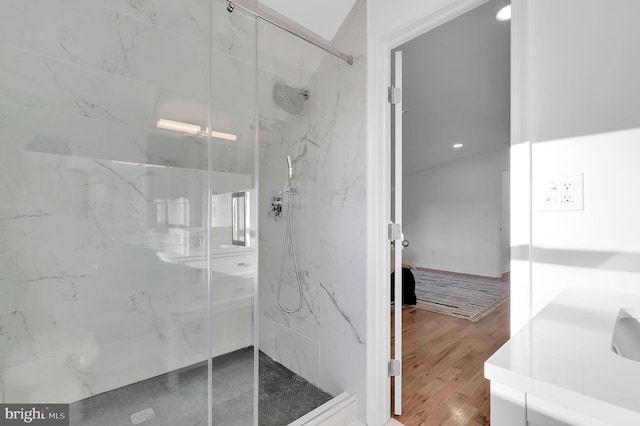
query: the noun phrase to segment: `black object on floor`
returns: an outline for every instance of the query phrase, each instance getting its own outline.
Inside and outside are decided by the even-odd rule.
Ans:
[[[206,426],[208,422],[207,401],[207,362],[197,364],[90,397],[80,401],[70,404],[70,426],[129,426],[137,423],[146,426]],[[280,426],[288,424],[331,399],[330,395],[260,352],[259,357],[259,425],[264,426]],[[213,397],[213,425],[246,426],[253,425],[253,404],[254,382],[253,348],[249,347],[212,359]]]
[[[416,285],[414,276],[410,269],[402,267],[402,275],[403,295],[402,304],[407,305],[416,305],[417,301],[415,290]],[[391,275],[391,301],[394,302],[395,285],[394,287],[395,275],[395,271]]]

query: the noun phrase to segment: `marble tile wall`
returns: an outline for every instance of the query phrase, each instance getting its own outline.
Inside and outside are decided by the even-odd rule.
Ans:
[[[364,413],[365,369],[366,157],[365,153],[366,75],[366,8],[364,2],[358,2],[346,24],[334,41],[337,47],[355,56],[353,67],[323,52],[320,62],[314,56],[319,49],[267,27],[259,26],[259,74],[258,91],[260,95],[260,185],[259,204],[261,208],[269,205],[272,196],[287,185],[286,155],[291,155],[294,167],[294,184],[299,192],[292,198],[297,255],[304,293],[303,308],[295,314],[288,314],[279,309],[276,298],[283,252],[286,220],[260,215],[259,231],[260,245],[259,288],[260,302],[259,343],[262,351],[333,395],[345,391],[359,397],[359,409]],[[300,115],[287,115],[273,102],[273,86],[280,83],[311,90],[311,95]],[[281,300],[290,308],[297,306],[297,286],[290,253],[285,253],[286,263]],[[271,57],[282,54],[268,47],[286,45],[289,65]],[[288,197],[284,194],[285,208]]]
[[[206,139],[155,128],[157,118],[184,121],[239,135],[237,143],[213,140],[211,154],[213,192],[250,189],[254,165],[252,124],[255,113],[255,21],[243,14],[227,14],[225,1],[213,0],[214,31],[210,32],[210,1],[134,0],[6,0],[0,18],[0,402],[70,402],[204,360],[208,349],[208,308],[206,276],[201,264],[185,263],[184,256],[197,257],[202,239],[193,237],[204,232],[209,155]],[[214,355],[252,343],[252,274],[217,273],[214,294]],[[225,244],[224,229],[213,235],[216,243]],[[216,71],[210,73],[209,57]]]

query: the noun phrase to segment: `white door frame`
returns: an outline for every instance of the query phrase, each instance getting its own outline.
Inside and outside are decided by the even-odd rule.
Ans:
[[[381,426],[390,419],[390,380],[387,374],[390,355],[390,321],[388,305],[390,298],[390,258],[387,226],[390,221],[390,161],[391,157],[390,124],[390,105],[387,101],[387,89],[391,81],[391,50],[412,39],[488,1],[484,0],[453,0],[437,11],[421,16],[419,11],[415,11],[416,19],[394,33],[377,38],[368,37],[367,66],[367,222],[367,378],[366,423],[371,426]],[[528,10],[529,0],[512,0],[513,7],[511,58],[512,67],[511,132],[512,144],[520,144],[516,157],[511,153],[511,171],[517,165],[522,170],[517,177],[522,178],[522,182],[514,182],[513,170],[511,177],[511,226],[519,226],[522,231],[515,241],[513,231],[511,246],[523,247],[523,253],[512,250],[512,283],[518,282],[518,293],[512,294],[511,303],[520,307],[521,318],[511,320],[512,333],[520,328],[530,318],[531,294],[531,272],[529,259],[530,229],[530,197],[525,196],[530,190],[530,147],[526,123],[528,39]],[[522,204],[514,206],[514,191],[519,191],[517,199]],[[522,203],[523,193],[527,203]]]

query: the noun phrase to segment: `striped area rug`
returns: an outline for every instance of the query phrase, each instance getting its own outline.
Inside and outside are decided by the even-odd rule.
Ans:
[[[430,271],[418,270],[413,269],[416,285],[417,307],[423,309],[476,322],[492,311],[509,297],[509,283],[475,277]]]

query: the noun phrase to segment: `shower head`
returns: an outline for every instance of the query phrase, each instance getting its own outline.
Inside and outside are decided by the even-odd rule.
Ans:
[[[302,112],[304,105],[303,101],[309,99],[310,93],[308,89],[299,90],[284,84],[276,86],[274,90],[274,97],[276,104],[282,108],[286,112],[293,115],[299,114]]]
[[[288,177],[289,181],[292,179],[293,175],[293,170],[292,163],[290,155],[287,155],[288,171]]]

